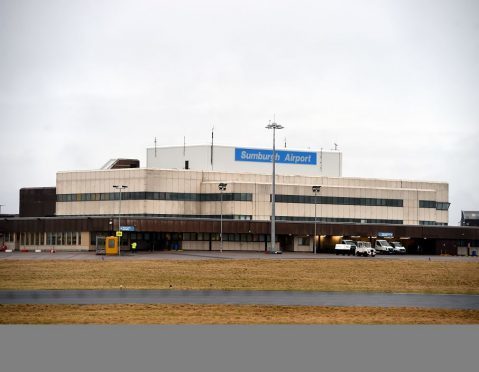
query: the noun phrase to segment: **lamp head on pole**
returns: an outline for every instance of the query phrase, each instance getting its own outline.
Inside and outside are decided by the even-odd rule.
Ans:
[[[281,125],[274,122],[269,124],[264,128],[271,129],[281,129],[285,128]]]
[[[312,191],[315,193],[320,192],[321,186],[312,186]]]
[[[220,191],[226,191],[227,184],[225,183],[219,183],[218,188]]]

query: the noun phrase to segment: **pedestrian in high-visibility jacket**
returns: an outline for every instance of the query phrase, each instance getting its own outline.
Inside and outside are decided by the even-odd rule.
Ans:
[[[132,242],[134,243],[131,243],[131,249],[132,253],[135,253],[137,247],[137,243],[136,242]]]

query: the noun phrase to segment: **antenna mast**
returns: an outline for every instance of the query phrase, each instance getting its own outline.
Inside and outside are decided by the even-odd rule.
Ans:
[[[211,138],[211,153],[210,158],[212,171],[213,169],[213,154],[214,138],[214,126],[212,127]]]

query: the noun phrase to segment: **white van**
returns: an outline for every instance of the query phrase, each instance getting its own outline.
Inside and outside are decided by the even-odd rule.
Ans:
[[[404,246],[399,242],[391,242],[391,246],[393,247],[393,253],[396,254],[406,254],[406,250]]]
[[[375,244],[375,248],[378,253],[389,254],[393,253],[393,247],[385,240],[376,240]]]

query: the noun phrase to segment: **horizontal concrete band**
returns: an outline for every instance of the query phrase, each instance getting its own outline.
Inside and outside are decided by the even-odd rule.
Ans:
[[[208,290],[120,290],[48,290],[22,291],[0,290],[0,304],[125,304],[129,303],[148,304],[238,304],[281,305],[340,306],[400,307],[438,308],[457,309],[479,309],[479,295],[431,294],[377,293],[355,292],[317,292],[295,291],[230,291]]]

